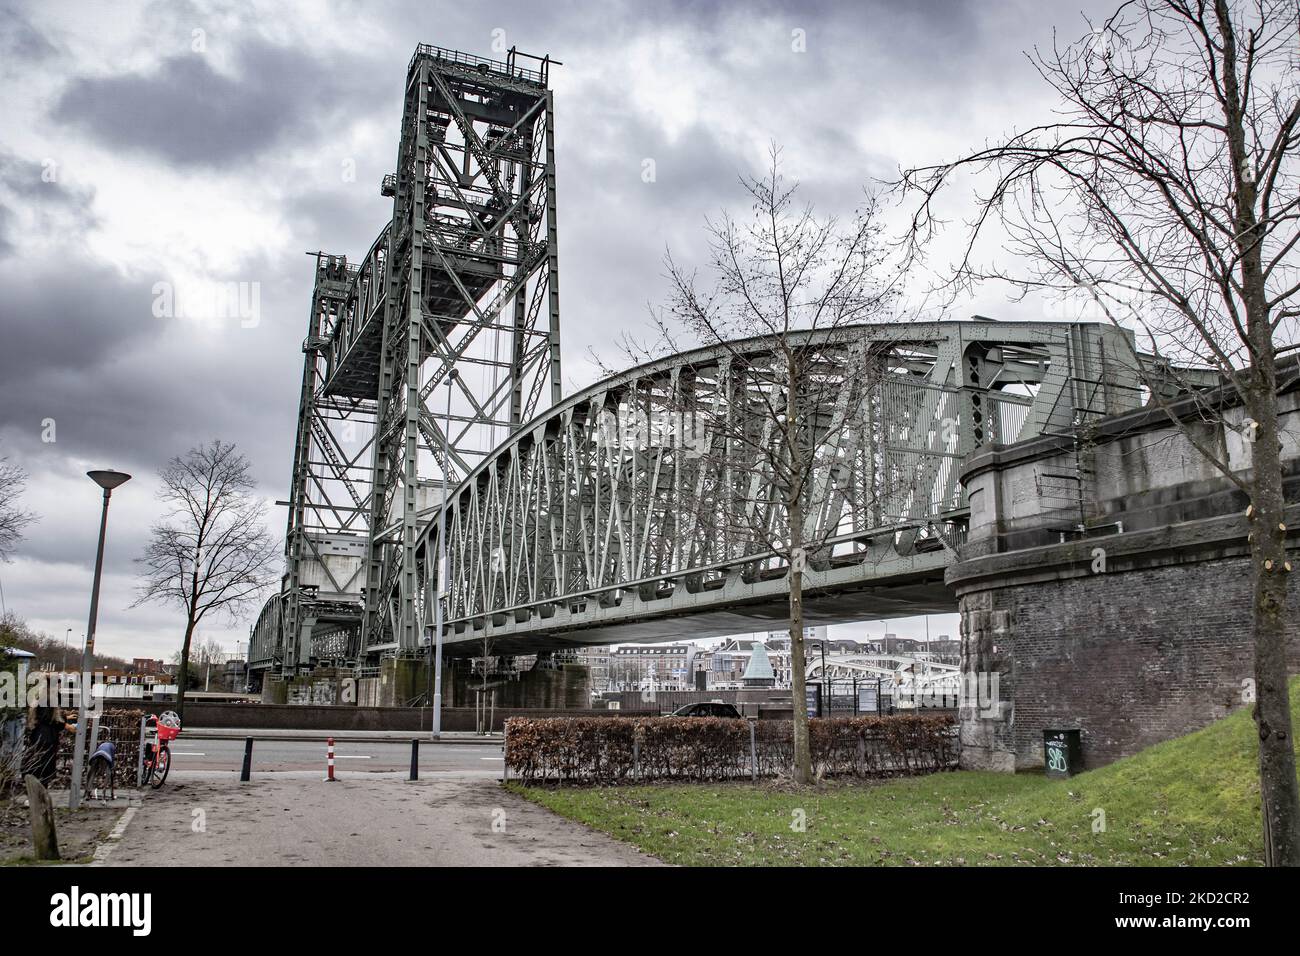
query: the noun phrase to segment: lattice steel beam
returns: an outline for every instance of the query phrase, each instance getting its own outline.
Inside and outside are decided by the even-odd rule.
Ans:
[[[315,281],[306,337],[302,346],[304,358],[285,539],[285,571],[280,592],[265,607],[250,641],[250,666],[275,667],[290,675],[321,660],[354,660],[358,659],[362,601],[360,569],[367,533],[365,499],[370,487],[376,406],[374,399],[328,392],[329,344],[336,330],[366,306],[360,295],[375,264],[369,260],[360,267],[350,266],[345,257],[316,253]],[[318,623],[328,622],[332,636],[327,646],[313,646],[313,632]]]
[[[423,635],[427,597],[421,583],[428,570],[421,541],[435,502],[431,479],[440,473],[453,485],[544,402],[560,398],[558,290],[552,100],[547,85],[550,60],[530,69],[513,50],[504,63],[433,47],[419,46],[409,66],[397,170],[391,182],[395,210],[387,238],[384,308],[364,325],[339,328],[333,373],[342,389],[373,388],[379,410],[370,506],[364,649],[369,653],[414,651]]]
[[[610,641],[611,630],[686,616],[710,616],[736,631],[744,608],[781,597],[786,571],[785,560],[765,547],[763,533],[738,534],[737,514],[780,528],[785,505],[773,492],[762,454],[719,453],[725,434],[695,434],[689,408],[709,409],[709,421],[729,421],[728,436],[748,417],[749,452],[774,439],[758,393],[776,379],[764,367],[780,361],[779,342],[758,340],[673,356],[600,382],[537,418],[466,477],[449,501],[449,641],[469,651],[486,636],[515,653],[570,643]],[[1069,428],[1079,409],[1062,402],[1085,373],[1115,385],[1089,414],[1114,414],[1141,401],[1120,331],[1101,324],[946,322],[863,326],[846,346],[842,329],[829,336],[806,335],[802,348],[826,350],[819,359],[828,375],[863,367],[844,353],[869,351],[876,363],[867,388],[845,380],[836,400],[815,415],[821,443],[806,537],[830,540],[808,571],[811,589],[846,592],[926,574],[940,582],[953,544],[961,541],[967,509],[957,477],[959,460],[983,444],[1016,441],[1055,427]],[[424,553],[434,554],[436,544],[426,538]]]

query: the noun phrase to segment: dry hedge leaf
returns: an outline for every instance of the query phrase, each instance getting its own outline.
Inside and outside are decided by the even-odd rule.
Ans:
[[[749,726],[743,719],[611,716],[607,717],[509,718],[506,723],[505,762],[511,776],[530,782],[616,783],[637,780],[722,780],[749,777],[753,760],[761,777],[787,774],[793,762],[793,721],[759,721],[754,724],[755,751],[751,756]],[[926,773],[956,766],[956,721],[949,715],[898,715],[810,719],[811,756],[818,777],[841,775],[871,777]]]

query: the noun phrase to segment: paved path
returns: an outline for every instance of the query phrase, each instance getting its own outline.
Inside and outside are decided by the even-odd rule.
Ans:
[[[320,772],[265,773],[242,785],[235,772],[174,770],[163,790],[149,793],[115,839],[108,841],[95,858],[105,865],[215,866],[232,865],[273,866],[629,866],[662,865],[630,846],[565,819],[499,788],[497,771],[443,773],[409,784],[401,774],[372,773],[344,775],[337,783],[322,783]]]

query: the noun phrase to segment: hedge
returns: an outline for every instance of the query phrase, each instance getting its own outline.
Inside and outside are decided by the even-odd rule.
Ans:
[[[656,780],[703,781],[750,778],[754,762],[759,776],[789,775],[793,764],[793,721],[754,721],[754,749],[751,757],[750,721],[736,719],[668,717],[530,718],[512,717],[505,722],[505,765],[509,776],[529,782],[613,783]],[[810,719],[810,746],[814,772],[822,776],[877,777],[925,773],[954,768],[957,757],[956,721],[946,715],[901,715]]]

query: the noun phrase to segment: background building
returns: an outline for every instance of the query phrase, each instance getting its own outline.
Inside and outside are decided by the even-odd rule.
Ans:
[[[690,643],[648,645],[625,645],[615,648],[609,655],[609,690],[653,689],[658,690],[686,690],[692,687],[692,659],[697,649]]]
[[[577,662],[587,666],[589,674],[591,690],[593,694],[601,694],[610,689],[610,647],[606,645],[596,645],[577,648],[572,658]]]

